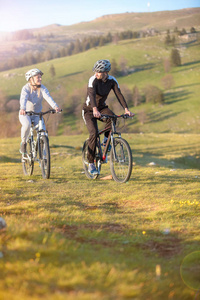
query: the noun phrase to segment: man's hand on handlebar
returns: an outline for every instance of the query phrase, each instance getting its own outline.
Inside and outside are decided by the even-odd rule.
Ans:
[[[97,107],[93,107],[93,116],[96,118],[100,118],[101,117],[101,113],[98,111]]]
[[[133,117],[135,114],[129,111],[128,108],[125,108],[125,114],[130,115],[128,116]]]

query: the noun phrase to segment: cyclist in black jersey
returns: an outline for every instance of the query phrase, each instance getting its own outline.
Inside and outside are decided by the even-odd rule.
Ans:
[[[92,175],[99,174],[94,164],[95,151],[97,138],[98,129],[97,124],[97,119],[101,117],[101,114],[113,115],[113,113],[106,104],[106,100],[111,90],[113,90],[121,106],[125,109],[125,113],[131,116],[135,115],[129,111],[127,104],[122,94],[118,83],[115,77],[109,75],[108,73],[111,69],[111,64],[109,60],[98,60],[95,64],[93,68],[94,75],[89,79],[87,90],[87,97],[86,101],[83,106],[82,115],[89,132],[88,151],[88,156],[89,166],[88,170]],[[109,131],[105,133],[104,143],[106,142],[109,132]],[[110,118],[106,122],[106,126],[111,125]]]

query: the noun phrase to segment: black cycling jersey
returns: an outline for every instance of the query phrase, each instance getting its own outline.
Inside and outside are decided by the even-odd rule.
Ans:
[[[101,109],[106,106],[105,102],[112,88],[119,102],[124,109],[128,107],[126,102],[120,90],[117,80],[113,77],[109,75],[105,81],[98,79],[97,79],[94,74],[89,80],[87,91],[87,97],[86,101],[83,106],[83,110],[86,112],[87,111],[92,111],[93,107],[97,107],[98,110]]]

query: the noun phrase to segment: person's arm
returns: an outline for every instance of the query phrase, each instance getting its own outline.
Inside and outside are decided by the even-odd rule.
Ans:
[[[48,90],[45,86],[44,87],[43,85],[41,90],[43,98],[45,99],[52,108],[56,110],[56,112],[60,112],[61,110],[58,105],[53,99],[50,94]]]
[[[120,104],[124,109],[127,108],[128,110],[128,106],[124,97],[122,93],[121,92],[119,85],[116,79],[113,76],[113,90]]]
[[[122,93],[121,92],[120,88],[116,79],[114,77],[114,85],[113,89],[116,96],[118,100],[121,105],[125,110],[125,114],[127,114],[132,117],[134,116],[134,113],[130,112],[130,109],[129,111],[128,106],[124,97]]]
[[[89,80],[87,90],[88,97],[87,95],[87,101],[91,103],[90,104],[92,108],[97,107],[96,98],[96,79],[95,81],[96,77],[94,76],[92,76]]]
[[[90,104],[93,110],[93,114],[95,118],[100,118],[101,116],[100,112],[98,110],[96,100],[96,85],[95,76],[92,76],[89,80],[88,87],[87,92],[88,90],[88,99],[90,102]]]
[[[26,104],[29,96],[29,92],[27,88],[27,86],[24,86],[21,91],[20,100],[20,115],[25,115],[26,113]]]

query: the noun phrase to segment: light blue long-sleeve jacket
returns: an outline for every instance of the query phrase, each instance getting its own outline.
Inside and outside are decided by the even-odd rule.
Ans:
[[[31,87],[29,83],[27,83],[22,89],[20,99],[20,109],[23,109],[27,111],[33,111],[38,113],[41,112],[42,108],[42,101],[44,98],[53,109],[54,109],[58,106],[51,96],[47,88],[43,85],[42,84],[39,92],[38,89],[35,91],[31,89]]]

